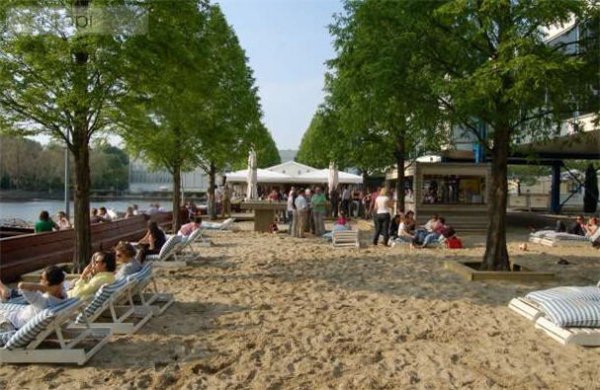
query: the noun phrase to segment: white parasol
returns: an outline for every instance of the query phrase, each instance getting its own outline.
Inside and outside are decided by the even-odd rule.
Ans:
[[[330,193],[334,191],[337,187],[339,181],[337,168],[334,162],[332,160],[329,165],[328,183],[329,191]]]
[[[257,160],[255,151],[250,148],[248,162],[247,187],[246,199],[249,200],[254,199],[258,199],[257,184]]]

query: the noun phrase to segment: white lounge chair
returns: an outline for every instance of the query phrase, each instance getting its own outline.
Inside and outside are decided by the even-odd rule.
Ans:
[[[589,246],[591,241],[588,237],[568,233],[562,232],[557,232],[550,230],[542,230],[530,234],[529,240],[530,242],[552,247],[561,246]]]
[[[600,301],[600,289],[596,286],[561,286],[549,289],[531,292],[524,297],[513,298],[509,303],[508,307],[512,310],[531,321],[535,321],[544,315],[542,302],[550,300],[575,299],[594,301]]]
[[[111,329],[105,328],[91,328],[87,326],[77,329],[68,328],[72,321],[84,304],[81,300],[74,298],[66,300],[58,305],[44,309],[19,330],[0,334],[0,363],[70,363],[83,365],[107,342],[112,333]]]
[[[564,345],[571,344],[585,346],[600,346],[600,328],[560,327],[545,317],[541,317],[536,320],[535,327],[538,329],[542,330],[555,340]]]
[[[229,229],[233,224],[235,222],[235,218],[229,218],[220,223],[210,222],[202,222],[201,227],[208,230],[217,230],[224,231],[229,230]]]
[[[79,327],[88,323],[91,328],[110,328],[114,334],[130,334],[135,332],[149,320],[154,312],[146,307],[134,305],[131,289],[136,284],[134,281],[124,278],[113,283],[102,286],[95,295],[93,299],[88,303],[83,312],[76,319],[75,324],[71,327]]]
[[[131,296],[134,300],[134,304],[151,309],[154,314],[162,314],[168,307],[174,303],[174,298],[172,294],[159,292],[157,286],[156,281],[152,272],[152,263],[145,263],[141,270],[129,276],[128,279],[135,282],[131,289]]]
[[[181,236],[174,235],[169,237],[159,252],[159,254],[152,254],[146,256],[145,262],[152,262],[155,266],[164,267],[182,267],[186,266],[186,262],[178,258],[178,254],[179,250],[183,244]]]
[[[332,231],[332,243],[333,247],[353,247],[360,248],[359,234],[359,230],[341,230],[337,231]]]
[[[188,236],[180,236],[182,244],[179,248],[178,257],[193,258],[197,257],[197,254],[192,246],[202,237],[202,231],[200,228],[195,230]]]

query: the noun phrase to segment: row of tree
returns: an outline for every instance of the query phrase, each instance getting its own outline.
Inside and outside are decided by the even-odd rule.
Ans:
[[[65,152],[63,147],[55,143],[50,143],[45,146],[36,141],[20,137],[14,137],[0,136],[0,189],[7,190],[19,190],[54,193],[63,191],[65,174],[64,169]],[[128,189],[128,175],[129,159],[127,153],[121,149],[102,142],[97,142],[91,150],[90,161],[91,185],[92,189],[113,190],[123,191]]]
[[[247,152],[252,144],[260,158],[261,164],[277,163],[279,159],[275,145],[268,131],[261,122],[262,113],[251,69],[235,35],[218,6],[203,0],[48,0],[40,7],[27,0],[8,0],[0,3],[0,21],[4,27],[0,41],[0,129],[5,133],[23,135],[46,133],[68,148],[73,158],[76,238],[76,255],[82,265],[90,258],[89,202],[90,184],[90,143],[93,138],[106,133],[120,134],[128,150],[156,167],[167,169],[173,176],[173,209],[178,210],[180,203],[180,172],[199,165],[206,169],[214,183],[217,171],[243,166]],[[174,227],[180,226],[178,213],[174,213]]]
[[[572,0],[542,2],[531,0],[466,1],[462,0],[404,1],[345,0],[345,13],[337,16],[330,27],[337,55],[328,63],[330,71],[326,76],[326,97],[305,134],[298,155],[298,160],[324,167],[329,160],[337,160],[341,166],[355,166],[367,172],[386,169],[394,163],[398,173],[397,190],[399,207],[404,204],[404,162],[425,152],[434,152],[449,142],[449,134],[457,127],[473,134],[492,162],[486,249],[482,269],[509,270],[509,260],[506,244],[507,168],[513,145],[524,137],[534,142],[547,139],[553,135],[563,119],[576,111],[598,110],[598,40],[599,10],[592,2]],[[574,19],[578,21],[582,33],[572,41],[549,46],[544,37],[550,26],[569,22]]]

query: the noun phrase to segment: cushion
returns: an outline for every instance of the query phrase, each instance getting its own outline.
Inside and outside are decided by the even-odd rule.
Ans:
[[[103,285],[96,293],[93,299],[77,317],[76,320],[77,323],[85,323],[85,317],[89,317],[96,313],[109,299],[115,292],[123,288],[129,281],[125,277],[112,283]]]
[[[593,286],[576,287],[563,286],[544,290],[535,291],[526,295],[525,298],[530,299],[539,303],[552,300],[575,299],[589,301],[596,301],[600,302],[600,288]]]
[[[6,341],[5,348],[8,349],[22,348],[26,346],[37,337],[39,333],[46,329],[48,325],[52,322],[61,311],[68,310],[79,303],[79,298],[70,298],[54,306],[44,309],[28,322],[25,326],[18,330]]]
[[[577,299],[562,299],[558,300],[549,300],[540,303],[548,319],[560,327],[600,327],[600,302],[596,301],[588,301]]]
[[[181,242],[181,236],[171,236],[165,243],[162,247],[158,255],[159,258],[161,259],[166,255],[171,252],[176,245]]]

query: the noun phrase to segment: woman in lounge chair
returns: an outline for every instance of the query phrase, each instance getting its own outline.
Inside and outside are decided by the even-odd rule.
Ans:
[[[199,216],[193,216],[193,221],[186,224],[182,225],[177,234],[177,235],[186,237],[188,236],[196,230],[200,228],[202,223],[202,218]]]
[[[15,330],[21,328],[31,319],[41,311],[46,308],[58,304],[65,298],[63,289],[64,273],[62,269],[56,266],[48,266],[44,270],[41,276],[40,283],[28,283],[22,282],[18,284],[18,289],[26,300],[28,304],[20,305],[9,305],[0,304],[0,331]]]
[[[142,239],[138,241],[140,248],[138,255],[138,260],[142,263],[144,262],[147,255],[150,254],[159,254],[162,247],[166,241],[166,237],[164,233],[158,226],[157,222],[153,221],[148,221],[148,229],[145,235]]]
[[[133,246],[129,243],[124,241],[120,241],[115,247],[115,255],[117,263],[122,264],[115,276],[115,280],[119,280],[124,278],[128,276],[141,270],[142,266],[136,257],[137,252]]]
[[[114,282],[115,278],[114,272],[116,268],[116,263],[114,254],[111,252],[97,252],[92,255],[92,259],[86,267],[79,278],[75,283],[72,289],[68,291],[69,298],[77,297],[83,299],[91,298],[102,285]]]

